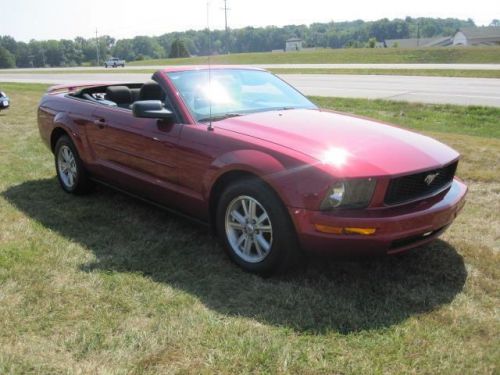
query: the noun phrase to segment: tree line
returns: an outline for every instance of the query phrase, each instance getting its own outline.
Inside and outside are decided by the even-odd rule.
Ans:
[[[344,22],[314,23],[310,25],[289,25],[281,27],[272,26],[264,27],[247,27],[239,29],[231,29],[228,34],[221,30],[196,30],[166,33],[160,36],[137,36],[131,39],[115,39],[108,35],[87,39],[78,37],[73,40],[56,40],[21,42],[9,36],[0,36],[0,68],[23,67],[45,67],[76,66],[84,64],[96,65],[97,48],[102,59],[113,56],[130,61],[171,57],[182,57],[186,55],[202,55],[230,53],[261,52],[283,49],[287,39],[294,37],[303,39],[305,47],[332,48],[340,48],[373,47],[375,41],[383,41],[387,39],[399,39],[417,37],[421,38],[453,35],[458,28],[475,26],[473,20],[422,18],[407,17],[403,19],[383,19],[376,21],[366,22],[361,20]]]

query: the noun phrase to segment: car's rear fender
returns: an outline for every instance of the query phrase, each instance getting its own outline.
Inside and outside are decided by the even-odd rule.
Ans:
[[[77,125],[66,112],[58,112],[54,118],[53,124],[53,128],[51,132],[50,140],[50,144],[52,152],[56,151],[55,150],[55,145],[59,137],[65,133],[72,141],[76,148],[81,159],[85,162],[89,162],[88,158],[87,145],[84,138],[80,133]]]

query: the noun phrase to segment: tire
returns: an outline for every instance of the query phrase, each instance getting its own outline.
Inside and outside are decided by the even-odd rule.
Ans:
[[[298,265],[302,257],[302,253],[298,245],[296,233],[288,213],[282,202],[275,192],[263,182],[257,179],[238,181],[228,186],[222,194],[217,205],[216,220],[216,226],[217,234],[231,260],[246,271],[264,276],[286,272]],[[254,207],[252,216],[252,206]]]
[[[88,177],[88,173],[85,169],[74,144],[68,136],[64,135],[57,140],[54,150],[56,171],[59,182],[63,190],[69,193],[78,195],[87,193],[91,189],[92,184]]]

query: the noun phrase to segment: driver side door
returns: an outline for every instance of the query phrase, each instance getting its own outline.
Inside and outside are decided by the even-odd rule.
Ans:
[[[93,113],[94,122],[90,126],[87,132],[88,139],[93,149],[96,162],[99,166],[99,178],[113,185],[144,197],[170,204],[174,200],[173,193],[176,189],[178,178],[178,171],[176,157],[176,149],[180,133],[183,125],[174,121],[168,123],[161,120],[138,118],[134,117],[131,110],[122,108],[98,106]]]

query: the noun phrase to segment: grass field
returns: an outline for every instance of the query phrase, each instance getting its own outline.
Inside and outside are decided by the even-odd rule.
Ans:
[[[273,53],[269,52],[259,53],[249,53],[211,56],[211,61],[215,64],[273,64],[313,63],[317,64],[324,63],[500,63],[500,47],[477,47],[471,48],[451,47],[437,48],[389,48],[381,49],[377,48],[343,49],[320,49],[312,51],[306,51],[282,53]],[[191,57],[193,58],[148,60],[134,61],[128,65],[168,65],[201,64],[206,63],[208,57]]]
[[[341,68],[337,69],[315,68],[271,68],[270,71],[276,74],[341,74],[380,75],[392,75],[415,76],[429,76],[452,77],[489,78],[500,78],[500,70],[463,70],[431,69],[373,69]],[[29,70],[15,71],[7,72],[10,74],[24,74],[28,73],[33,74],[62,74],[66,75],[77,74],[99,74],[148,73],[154,74],[156,69],[121,69],[97,69],[92,71],[81,69],[75,69],[70,71],[66,70],[52,70],[49,72],[42,70]]]
[[[47,374],[92,373],[126,374],[190,373],[404,374],[494,374],[500,371],[499,271],[500,247],[499,109],[427,105],[348,99],[312,98],[322,106],[367,115],[406,126],[439,139],[460,151],[463,156],[458,173],[470,185],[468,203],[457,220],[440,241],[401,256],[367,260],[312,259],[307,268],[287,277],[264,279],[243,273],[228,261],[217,243],[202,228],[101,186],[89,196],[75,197],[63,193],[56,182],[52,156],[39,139],[36,123],[36,107],[45,85],[0,84],[12,98],[12,109],[0,114],[0,374],[42,373]]]

